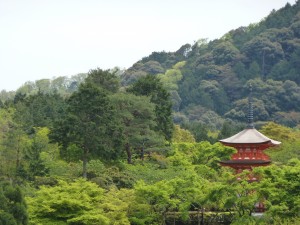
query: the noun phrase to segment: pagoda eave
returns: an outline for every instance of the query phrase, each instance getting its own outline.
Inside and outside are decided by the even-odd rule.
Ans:
[[[241,167],[248,166],[252,167],[252,166],[256,167],[257,166],[266,166],[272,163],[271,162],[270,160],[228,160],[226,161],[220,161],[220,164],[224,166],[237,167]]]
[[[255,148],[263,150],[268,148],[270,147],[274,147],[279,145],[275,144],[270,141],[263,142],[259,143],[233,143],[220,141],[223,145],[236,148],[242,148],[246,147]]]

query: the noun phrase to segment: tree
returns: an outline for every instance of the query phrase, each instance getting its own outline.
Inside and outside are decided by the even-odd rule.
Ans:
[[[195,138],[193,136],[188,130],[182,129],[179,125],[175,125],[174,128],[173,138],[172,141],[173,143],[184,142],[194,143],[195,142]]]
[[[282,163],[286,164],[287,162],[293,158],[299,158],[300,154],[299,147],[300,147],[300,143],[299,138],[300,138],[300,134],[299,130],[295,130],[275,123],[274,122],[270,122],[266,124],[259,131],[263,133],[263,134],[275,140],[281,141],[282,143],[281,145],[275,148],[271,148],[267,150],[267,154],[271,157],[272,161],[276,163]]]
[[[244,128],[240,126],[242,125],[240,125],[236,123],[234,123],[230,121],[225,121],[222,126],[222,128],[221,128],[217,138],[218,140],[222,139],[227,138],[235,134],[240,131],[240,130]]]
[[[133,220],[134,224],[166,224],[166,219],[167,213],[173,212],[180,212],[182,216],[186,218],[188,214],[188,211],[192,204],[196,202],[201,204],[207,185],[207,181],[198,176],[194,171],[190,170],[182,177],[177,177],[170,180],[162,180],[153,184],[146,184],[143,182],[138,182],[135,188],[137,199],[136,204],[139,206],[135,216],[130,220]]]
[[[300,161],[297,159],[291,159],[286,165],[280,166],[273,165],[268,167],[262,168],[257,168],[256,173],[260,174],[263,178],[258,184],[258,191],[266,200],[267,213],[273,217],[278,216],[281,218],[286,218],[299,217],[300,203],[300,187],[299,189],[300,179],[299,173],[300,165]]]
[[[183,78],[182,74],[180,70],[184,66],[186,62],[184,61],[180,62],[179,62],[175,65],[174,65],[172,69],[168,69],[165,73],[166,74],[159,74],[158,76],[166,89],[169,91],[174,90],[178,90],[178,85],[177,83]]]
[[[218,113],[221,114],[227,111],[229,102],[227,98],[227,96],[225,92],[219,83],[215,80],[202,80],[200,83],[199,88],[199,92],[202,94],[201,97],[203,103],[207,102],[211,102],[210,104],[213,106],[209,107]]]
[[[141,154],[141,158],[143,158],[145,147],[152,147],[156,146],[163,145],[163,140],[159,136],[155,130],[156,125],[154,108],[155,110],[155,105],[151,103],[149,97],[143,96],[138,96],[131,94],[119,93],[111,96],[111,100],[117,111],[117,116],[121,121],[123,129],[123,134],[125,146],[125,150],[127,154],[127,162],[132,164],[132,153],[131,148],[140,149]]]
[[[206,141],[198,143],[175,143],[172,145],[174,154],[168,158],[175,166],[177,163],[177,159],[184,158],[184,160],[188,162],[187,164],[191,164],[196,165],[202,164],[210,167],[211,169],[218,170],[220,169],[219,161],[226,159],[230,159],[231,156],[236,150],[230,147],[223,146],[219,143],[211,144]]]
[[[230,171],[223,170],[219,175],[218,181],[211,184],[208,189],[208,193],[206,201],[206,204],[210,205],[216,208],[221,211],[229,210],[235,212],[234,224],[252,224],[254,223],[249,223],[252,219],[251,215],[255,208],[255,204],[263,200],[263,198],[257,190],[258,182],[248,182],[248,180],[250,173],[248,170],[238,174],[239,179],[237,179],[237,176]]]
[[[126,201],[132,194],[132,192],[126,190],[120,191],[113,189],[106,193],[105,190],[99,187],[94,183],[89,182],[83,179],[79,179],[69,183],[60,180],[57,186],[51,187],[43,186],[35,193],[35,197],[29,197],[26,199],[29,205],[30,219],[31,224],[58,224],[62,225],[71,224],[71,225],[84,224],[94,225],[99,224],[107,225],[111,224],[130,225],[129,221],[127,217],[127,212],[129,205]]]
[[[90,70],[86,79],[85,80],[86,83],[91,83],[97,86],[102,88],[107,91],[114,93],[118,91],[120,86],[120,81],[116,74],[117,71],[111,72],[108,70],[103,70],[99,68],[92,70]]]
[[[70,84],[68,86],[68,92],[72,93],[77,90],[81,83],[85,82],[84,81],[87,76],[87,74],[85,73],[79,73],[79,74],[71,76],[70,80]]]
[[[71,81],[68,77],[64,76],[61,76],[56,78],[51,81],[50,88],[51,92],[55,92],[60,94],[62,96],[66,96],[68,91],[68,89],[71,83]]]
[[[199,105],[191,105],[185,109],[186,114],[188,114],[189,119],[190,123],[200,123],[204,124],[208,127],[212,129],[220,129],[224,121],[224,119],[215,112]]]
[[[194,122],[184,122],[182,125],[183,128],[189,130],[194,137],[196,142],[207,141],[213,142],[214,141],[213,137],[209,137],[209,134],[210,130],[209,130],[207,125],[203,123],[196,121],[192,121]]]
[[[248,100],[246,97],[245,99],[241,99],[234,102],[233,104],[234,108],[229,111],[225,114],[225,117],[235,120],[241,121],[242,122],[246,122],[247,120],[248,106],[249,105]],[[270,116],[267,109],[266,110],[267,107],[262,100],[255,98],[253,98],[253,107],[255,118],[253,118],[257,121],[264,121],[269,119],[271,117]],[[271,105],[270,101],[268,104]]]
[[[47,128],[35,128],[34,138],[33,136],[32,143],[27,147],[24,158],[25,156],[26,161],[29,165],[28,166],[28,177],[30,180],[34,180],[36,176],[44,176],[48,174],[49,173],[49,169],[45,166],[45,162],[42,160],[41,155],[42,151],[46,150],[48,144],[48,140],[47,136],[49,132]]]
[[[242,58],[240,53],[238,49],[230,42],[232,41],[224,41],[219,44],[215,46],[212,52],[215,63],[220,65],[228,63],[234,63],[234,62],[239,60]]]
[[[13,177],[16,173],[21,165],[24,158],[25,149],[30,145],[29,139],[25,133],[22,129],[21,125],[15,120],[16,115],[17,111],[13,108],[4,108],[0,110],[0,143],[1,147],[0,151],[1,155],[0,159],[1,161],[0,173],[4,175],[9,177]]]
[[[257,62],[261,62],[262,75],[262,79],[266,80],[265,79],[266,74],[270,71],[270,68],[283,58],[284,54],[284,52],[280,43],[279,42],[271,41],[268,36],[267,38],[261,35],[254,38],[250,41],[246,43],[245,44],[243,50],[248,57],[252,60]]]
[[[50,83],[51,85],[50,79],[40,79],[42,80],[37,80],[35,83],[37,88],[39,92],[45,93],[49,93],[50,91]]]
[[[13,99],[16,93],[14,92],[16,91],[11,91],[1,90],[0,93],[0,102],[2,102],[1,107],[3,107],[3,105],[6,101],[11,100]]]
[[[0,202],[1,200],[0,209],[0,224],[7,225],[24,225],[28,224],[28,222],[27,207],[22,193],[20,187],[14,185],[9,182],[5,181],[1,181],[0,184]]]
[[[68,147],[73,144],[81,150],[83,165],[83,177],[87,177],[87,164],[91,156],[100,157],[106,160],[112,160],[117,158],[121,155],[120,146],[122,142],[121,137],[121,131],[115,116],[115,111],[109,100],[108,96],[104,90],[90,83],[81,84],[78,91],[73,93],[71,97],[68,100],[68,105],[66,117],[62,120],[56,123],[51,133],[50,138],[60,144],[62,149],[62,155],[67,152]]]
[[[182,80],[183,76],[182,77],[181,69],[185,66],[186,62],[184,61],[182,61],[177,63],[171,68],[173,69],[169,69],[164,73],[166,74],[158,74],[158,77],[163,84],[166,89],[170,94],[170,98],[172,102],[173,107],[172,105],[173,110],[178,111],[180,107],[181,98],[180,97],[178,93],[178,82]]]
[[[172,113],[172,104],[170,99],[170,95],[163,86],[159,79],[154,76],[148,75],[141,78],[132,85],[128,90],[130,92],[136,95],[140,95],[149,96],[151,102],[155,104],[156,124],[156,130],[160,132],[164,136],[166,140],[171,141],[173,128],[173,124],[171,115]]]
[[[65,112],[66,105],[64,100],[61,96],[56,93],[50,94],[39,91],[35,94],[27,96],[20,93],[16,95],[14,102],[14,107],[16,111],[14,118],[14,120],[23,130],[25,132],[29,134],[34,132],[34,127],[52,127],[53,122],[60,119]]]

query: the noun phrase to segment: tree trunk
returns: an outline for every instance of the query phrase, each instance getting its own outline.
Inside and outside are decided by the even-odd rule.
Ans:
[[[262,77],[263,81],[266,81],[265,66],[265,49],[263,49],[262,62]]]
[[[205,208],[201,207],[201,223],[199,224],[204,225],[204,209]]]
[[[140,157],[143,162],[144,160],[144,145],[141,149]]]
[[[164,211],[162,221],[162,225],[166,225],[166,216]]]
[[[16,134],[18,135],[17,145],[17,149],[16,158],[17,156],[16,161],[16,170],[18,170],[20,166],[20,158],[21,152],[20,154],[20,149],[21,135]]]
[[[126,143],[125,148],[127,155],[127,160],[128,164],[132,164],[132,155],[130,147],[130,144],[128,143]]]
[[[88,151],[85,147],[83,150],[83,159],[82,157],[83,165],[83,178],[85,178],[86,180],[87,176],[87,167],[88,155]]]

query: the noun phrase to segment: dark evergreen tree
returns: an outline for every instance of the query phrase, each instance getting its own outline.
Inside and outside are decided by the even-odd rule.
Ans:
[[[104,90],[91,83],[81,84],[78,91],[73,93],[68,102],[68,106],[66,116],[55,124],[50,136],[50,140],[57,142],[61,145],[62,157],[70,146],[74,145],[81,150],[81,155],[77,156],[83,160],[83,177],[86,177],[87,173],[87,164],[91,156],[98,157],[107,160],[117,159],[121,154],[122,134],[118,121],[115,116],[115,111],[109,100],[108,96]]]
[[[14,108],[16,108],[16,112],[15,114],[14,121],[27,133],[34,133],[34,127],[49,127],[51,128],[54,121],[60,119],[65,112],[66,105],[65,101],[61,96],[56,93],[52,94],[46,94],[42,92],[38,92],[37,94],[31,95],[27,97],[21,94],[17,94],[14,101]]]
[[[227,138],[235,134],[245,128],[243,126],[242,124],[238,124],[234,123],[231,121],[225,121],[223,124],[221,129],[219,133],[217,138],[218,140],[222,139]]]
[[[24,225],[28,224],[28,220],[27,207],[22,193],[20,188],[18,186],[14,185],[9,182],[5,181],[1,181],[0,184],[0,202],[1,200],[0,209],[0,224],[7,225]]]
[[[31,146],[27,149],[25,156],[26,159],[29,164],[29,167],[27,175],[30,180],[34,180],[36,176],[46,176],[49,172],[49,170],[45,165],[44,161],[41,159],[40,154],[42,152],[43,146],[39,143],[35,141],[34,141]],[[24,172],[22,169],[22,164],[18,170],[20,175]]]
[[[150,97],[150,101],[155,104],[156,124],[157,122],[156,129],[157,131],[161,132],[164,136],[166,140],[170,141],[172,137],[173,126],[172,117],[172,105],[170,95],[166,90],[163,85],[157,77],[149,75],[141,78],[130,87],[128,91],[137,95],[142,95]]]
[[[199,122],[191,122],[187,123],[187,122],[182,124],[182,128],[189,130],[193,135],[196,141],[196,142],[207,141],[211,142],[212,144],[214,141],[214,140],[208,136],[208,131],[209,131],[208,127],[204,124]]]
[[[164,144],[164,138],[159,136],[157,131],[156,133],[155,130],[156,125],[155,118],[155,111],[154,113],[155,105],[149,101],[149,97],[143,96],[136,96],[132,94],[126,93],[118,93],[111,97],[113,103],[117,110],[117,116],[121,121],[123,129],[123,134],[125,146],[125,150],[127,154],[127,162],[132,164],[132,148],[137,149],[144,152],[146,147],[154,147],[158,148]]]
[[[111,72],[108,70],[103,70],[99,68],[91,70],[90,70],[86,79],[85,80],[86,83],[91,83],[108,91],[114,93],[118,91],[120,87],[120,80],[118,76],[116,74],[116,70],[115,72]]]

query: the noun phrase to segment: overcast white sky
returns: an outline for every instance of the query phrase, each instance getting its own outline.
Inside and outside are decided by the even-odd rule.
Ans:
[[[287,2],[294,4],[296,0],[0,0],[0,90],[4,89],[8,91],[15,90],[27,81],[34,81],[39,79],[73,75],[99,67],[103,69],[107,69],[116,66],[127,68],[137,61],[155,51],[176,51],[184,44],[193,42],[201,38],[215,39],[220,37],[232,29],[258,22],[269,14],[272,9],[278,9],[285,6]]]

